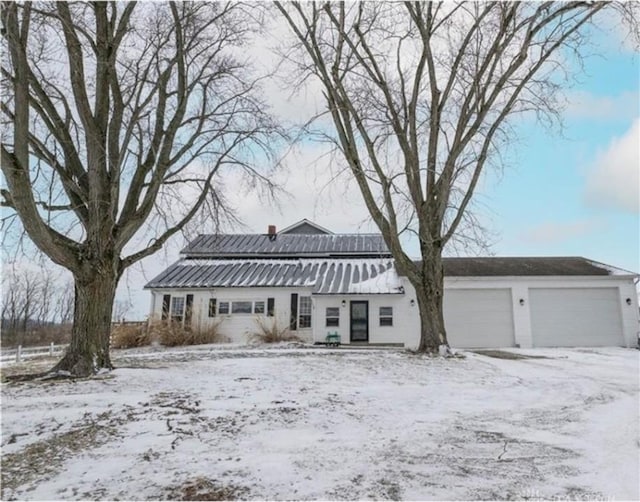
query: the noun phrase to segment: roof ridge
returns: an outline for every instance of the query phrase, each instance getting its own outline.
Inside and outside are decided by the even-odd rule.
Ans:
[[[365,233],[351,232],[353,233],[343,233],[321,234],[283,234],[277,233],[278,238],[289,237],[297,237],[304,236],[305,238],[312,237],[320,237],[331,238],[344,235],[351,236],[355,235],[370,236],[382,236],[382,234],[373,232]],[[198,237],[205,236],[209,237],[212,236],[268,236],[270,235],[266,233],[210,233],[208,234],[198,234]]]

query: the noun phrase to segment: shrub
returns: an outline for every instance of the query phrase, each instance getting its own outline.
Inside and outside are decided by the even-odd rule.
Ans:
[[[262,316],[255,318],[256,326],[256,330],[249,335],[254,340],[264,343],[274,343],[292,341],[300,341],[299,337],[290,331],[288,327],[280,326],[274,318],[270,320]]]
[[[145,324],[141,324],[131,325],[123,324],[117,326],[112,330],[111,337],[111,347],[113,348],[120,349],[138,347],[150,345],[152,340],[149,330]]]
[[[180,323],[174,322],[156,322],[149,326],[149,333],[152,340],[157,340],[162,345],[170,347],[176,346],[206,344],[217,343],[223,343],[228,340],[220,334],[219,327],[220,323],[216,323],[205,327],[201,326],[185,327]]]

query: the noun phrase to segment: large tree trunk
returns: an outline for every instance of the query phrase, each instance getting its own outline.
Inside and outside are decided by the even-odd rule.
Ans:
[[[422,276],[422,281],[411,281],[415,291],[420,316],[421,330],[420,342],[418,348],[418,352],[436,353],[440,352],[440,346],[448,346],[443,313],[444,275],[441,253],[437,250],[430,250],[425,253],[423,249]]]
[[[109,354],[111,323],[111,318],[118,278],[112,271],[103,273],[95,273],[89,277],[74,275],[75,287],[75,306],[71,342],[63,359],[53,368],[52,372],[68,372],[74,376],[88,376],[94,374],[100,370],[113,368]]]

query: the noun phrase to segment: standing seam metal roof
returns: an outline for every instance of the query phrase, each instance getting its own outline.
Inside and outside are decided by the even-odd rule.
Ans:
[[[310,257],[337,256],[391,256],[381,234],[278,234],[271,236],[264,234],[214,234],[199,236],[180,252],[187,257],[265,257],[306,256]]]
[[[316,259],[273,260],[261,259],[256,260],[184,259],[174,264],[147,284],[144,288],[194,288],[249,287],[311,287],[314,294],[400,294],[404,292],[392,259],[386,258],[371,259],[332,259],[328,260]]]
[[[366,258],[310,258],[276,259],[257,258],[245,259],[225,259],[215,258],[207,259],[187,258],[177,262],[147,284],[144,288],[206,288],[229,287],[283,287],[287,286],[312,287],[315,294],[378,293],[400,293],[400,280],[390,257]],[[637,277],[637,274],[579,257],[563,257],[517,258],[443,258],[445,277],[538,276],[614,276]]]

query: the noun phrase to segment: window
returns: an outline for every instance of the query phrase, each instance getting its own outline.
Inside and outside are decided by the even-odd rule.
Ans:
[[[169,318],[170,307],[171,295],[163,295],[163,299],[162,310],[161,318],[164,322],[165,321]]]
[[[177,322],[181,322],[183,318],[185,305],[185,297],[173,297],[171,301],[171,320]]]
[[[311,297],[307,296],[299,296],[299,320],[298,324],[299,328],[311,328]]]
[[[216,316],[216,304],[217,300],[215,298],[211,298],[209,301],[209,306],[208,317],[210,317],[211,318]]]
[[[275,299],[273,298],[268,298],[267,301],[267,316],[272,317],[274,316],[275,308]]]
[[[252,314],[252,301],[233,301],[231,307],[231,314]]]
[[[392,307],[379,307],[379,320],[380,326],[393,326],[393,311]]]
[[[217,302],[217,299],[210,299],[209,306],[209,317],[215,317],[216,313],[216,302],[217,304],[217,315],[240,314],[262,314],[273,315],[273,310],[272,299],[268,299],[266,302],[263,300],[252,301],[248,300],[226,301]]]
[[[184,323],[186,327],[190,327],[192,318],[193,310],[193,303],[194,295],[192,294],[187,294],[186,297],[186,306],[184,318]]]
[[[326,310],[326,327],[338,327],[339,323],[340,309],[336,307],[327,307]]]

